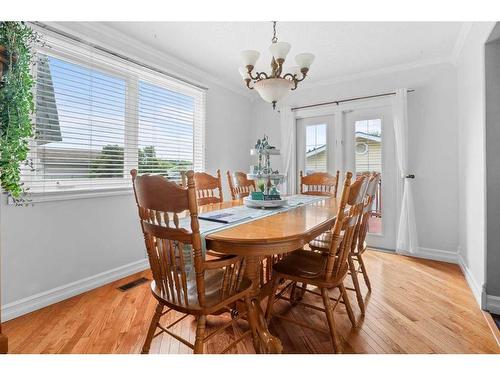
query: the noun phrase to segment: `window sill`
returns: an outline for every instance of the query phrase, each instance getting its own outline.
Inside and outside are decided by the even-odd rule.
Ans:
[[[107,197],[133,194],[132,188],[119,188],[115,189],[86,190],[80,190],[66,191],[42,192],[30,193],[27,197],[28,205],[48,202],[59,201],[74,200]],[[12,197],[7,196],[7,205],[16,205]]]

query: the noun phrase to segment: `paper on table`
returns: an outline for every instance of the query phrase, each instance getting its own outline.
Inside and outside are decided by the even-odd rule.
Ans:
[[[199,219],[201,219],[211,221],[228,224],[230,223],[234,223],[239,221],[251,219],[252,217],[248,215],[239,215],[235,213],[229,212],[215,212],[209,213],[211,212],[208,213],[199,215]]]

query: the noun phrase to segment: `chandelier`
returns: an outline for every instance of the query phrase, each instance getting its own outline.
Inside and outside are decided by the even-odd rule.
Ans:
[[[290,43],[284,42],[279,42],[276,36],[276,21],[273,21],[273,34],[272,43],[269,48],[272,55],[271,66],[271,73],[259,72],[254,72],[255,65],[260,55],[259,51],[251,50],[241,51],[241,55],[244,67],[240,67],[239,71],[248,88],[256,90],[264,101],[272,103],[274,110],[276,107],[276,103],[288,95],[289,92],[296,89],[299,82],[304,80],[314,59],[314,55],[310,53],[302,53],[296,56],[295,60],[298,66],[294,67],[290,73],[283,74],[283,66],[286,57],[291,48]]]

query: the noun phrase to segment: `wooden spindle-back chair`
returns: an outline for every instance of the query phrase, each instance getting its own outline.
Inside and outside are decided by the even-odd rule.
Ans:
[[[273,314],[273,305],[276,299],[281,299],[300,304],[306,307],[325,312],[327,319],[330,333],[335,353],[340,351],[335,327],[334,312],[339,303],[344,303],[352,325],[355,326],[355,318],[343,283],[348,271],[348,259],[359,215],[362,210],[362,201],[357,202],[346,210],[350,192],[352,174],[347,172],[338,208],[337,217],[332,229],[332,238],[328,252],[317,252],[305,250],[298,250],[293,252],[273,266],[274,273],[272,283],[273,289],[268,301],[266,316],[268,321],[274,316],[299,325],[323,332],[321,328],[309,325],[303,321],[298,321],[283,315]],[[324,309],[301,301],[295,301],[284,296],[286,289],[299,282],[319,287],[321,294],[308,289],[304,291],[323,297]],[[331,298],[328,293],[328,289],[338,288],[340,292],[339,299]],[[290,280],[289,284],[276,294],[277,287],[281,279]]]
[[[214,203],[219,203],[223,202],[222,182],[220,170],[218,168],[216,177],[204,172],[198,172],[194,173],[194,179],[195,183],[198,206],[201,206]]]
[[[347,205],[352,206],[356,202],[363,198],[363,194],[366,188],[367,177],[363,176],[359,176],[350,186],[349,195],[347,199]],[[328,232],[323,233],[310,242],[309,241],[309,246],[312,250],[321,251],[328,251],[330,246],[331,236],[331,230],[327,231]]]
[[[131,171],[133,187],[151,270],[154,280],[151,284],[152,294],[158,303],[148,331],[146,340],[141,353],[148,353],[152,339],[163,332],[172,336],[198,353],[202,353],[205,342],[212,338],[213,334],[205,335],[206,315],[218,315],[230,310],[229,306],[239,300],[244,300],[249,307],[249,295],[250,281],[244,277],[244,264],[241,257],[233,256],[220,257],[215,260],[206,260],[203,253],[198,220],[198,212],[194,176],[192,171],[187,172],[187,187],[180,186],[159,175],[146,175],[138,176],[135,169]],[[196,337],[194,345],[168,329],[189,315],[194,315],[197,320]],[[165,327],[160,322],[160,318],[172,310],[183,313],[183,317]],[[229,350],[244,337],[253,332],[248,331],[237,340],[228,346],[225,351]],[[238,314],[240,318],[246,314]]]
[[[353,284],[353,288],[346,288],[355,292],[358,304],[362,314],[365,314],[365,305],[361,289],[358,278],[358,273],[362,273],[369,291],[371,291],[371,285],[366,271],[366,267],[362,258],[362,254],[366,249],[366,244],[365,240],[368,228],[368,221],[370,217],[372,204],[374,199],[378,183],[381,175],[377,173],[371,173],[358,176],[356,182],[352,184],[350,196],[348,200],[348,205],[361,199],[363,202],[363,207],[358,218],[358,222],[356,226],[354,238],[348,260],[349,266],[349,272],[351,276]],[[323,252],[328,251],[331,239],[331,233],[327,234],[312,241],[309,245],[313,250]],[[359,267],[354,263],[358,263]]]
[[[242,172],[235,172],[232,176],[229,170],[227,173],[228,181],[233,201],[234,200],[239,199],[249,196],[252,191],[256,191],[256,185],[254,180],[248,180],[246,173]]]
[[[353,242],[351,253],[350,255],[351,261],[357,261],[360,267],[354,267],[353,263],[351,267],[351,272],[360,273],[362,274],[366,285],[369,291],[371,291],[371,284],[367,273],[366,266],[362,257],[367,248],[366,238],[369,228],[369,220],[372,214],[372,210],[381,176],[380,173],[374,172],[369,176],[368,186],[366,190],[363,210],[358,228],[357,241]]]
[[[300,171],[300,194],[312,195],[327,196],[331,196],[336,197],[337,193],[339,176],[340,172],[338,170],[335,176],[328,173],[322,172],[317,172],[304,176],[302,171]]]

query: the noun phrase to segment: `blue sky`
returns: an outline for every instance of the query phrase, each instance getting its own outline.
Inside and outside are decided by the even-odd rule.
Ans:
[[[124,79],[53,57],[48,58],[63,141],[48,143],[46,147],[85,149],[98,150],[109,143],[124,146],[126,133],[125,125],[126,111],[126,83]],[[192,160],[192,153],[194,98],[141,81],[139,87],[138,115],[139,119],[139,147],[155,145],[157,155],[164,158]]]

